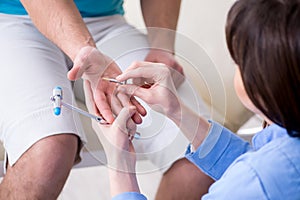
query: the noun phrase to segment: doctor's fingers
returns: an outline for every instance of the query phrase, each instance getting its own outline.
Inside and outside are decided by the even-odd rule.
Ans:
[[[129,136],[134,134],[136,131],[136,126],[135,122],[131,119],[134,114],[135,114],[136,110],[137,109],[133,106],[129,106],[131,107],[126,107],[122,108],[122,109],[112,125],[113,128],[117,129],[123,133],[124,133]]]
[[[143,68],[147,67],[154,68],[160,65],[164,65],[160,63],[146,62],[148,61],[143,61],[141,62],[134,62],[123,72],[125,73],[129,71],[131,71],[139,68]],[[153,82],[151,78],[139,77],[135,77],[132,81],[134,85],[142,86],[148,83],[152,83]]]
[[[143,100],[147,103],[152,99],[154,94],[152,93],[156,91],[154,91],[148,88],[147,89],[145,88],[134,85],[122,85],[118,87],[118,90],[120,93],[124,93],[130,96],[135,96]]]
[[[115,78],[119,81],[124,81],[130,79],[136,79],[138,80],[142,78],[143,80],[147,80],[147,82],[154,83],[167,77],[171,75],[170,72],[170,71],[166,65],[158,63],[153,63],[150,65],[141,65],[143,66],[136,68],[131,69],[133,70],[126,70],[125,72]]]
[[[148,66],[152,66],[157,64],[156,63],[144,61],[135,61],[137,62],[133,62],[124,72],[127,72],[137,68]]]

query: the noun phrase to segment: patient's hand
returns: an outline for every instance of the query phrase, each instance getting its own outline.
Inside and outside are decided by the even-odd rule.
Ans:
[[[132,79],[134,84],[122,85],[118,87],[118,90],[127,94],[139,97],[155,110],[167,116],[172,119],[174,117],[180,112],[180,101],[177,95],[177,92],[172,79],[170,68],[163,64],[158,63],[142,62],[136,62],[129,67],[125,72],[117,77],[117,80],[122,81]],[[144,82],[151,83],[148,88],[142,87]]]
[[[101,77],[111,77],[113,78],[122,73],[117,64],[110,58],[102,53],[96,48],[87,46],[82,48],[74,60],[74,64],[73,68],[69,72],[67,77],[71,80],[76,80],[82,78],[89,81],[90,88],[92,92],[94,104],[96,105],[97,109],[105,119],[107,122],[112,123],[114,119],[113,113],[117,115],[124,106],[128,105],[132,105],[136,106],[137,110],[133,118],[136,123],[141,123],[142,119],[139,115],[145,115],[146,113],[145,109],[133,98],[126,100],[126,105],[121,103],[115,98],[114,93],[116,85],[102,80]]]
[[[171,74],[176,88],[178,88],[183,82],[185,78],[183,68],[176,60],[174,56],[171,52],[161,49],[151,49],[145,59],[145,61],[150,62],[158,63],[162,63],[175,70],[171,70]]]

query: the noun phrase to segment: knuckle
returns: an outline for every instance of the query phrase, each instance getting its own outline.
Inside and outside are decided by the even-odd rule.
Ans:
[[[132,68],[135,68],[139,66],[140,64],[140,62],[138,61],[134,61],[132,64]]]
[[[161,69],[160,73],[164,76],[169,76],[171,73],[169,69],[166,65],[162,66],[161,65]]]

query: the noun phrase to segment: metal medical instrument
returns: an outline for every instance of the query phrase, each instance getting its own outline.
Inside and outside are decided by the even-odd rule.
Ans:
[[[50,97],[50,98],[53,103],[53,110],[54,114],[58,116],[59,115],[61,114],[61,107],[63,106],[71,110],[73,110],[87,117],[91,118],[95,120],[101,124],[108,124],[102,117],[91,114],[79,108],[67,103],[63,101],[63,92],[61,87],[55,87],[53,90],[53,96]]]
[[[118,84],[123,85],[127,84],[127,81],[125,81],[121,82],[113,78],[106,77],[102,77],[102,80],[108,81],[113,83],[117,83]]]
[[[58,116],[59,115],[61,114],[61,107],[63,106],[71,110],[73,110],[85,116],[95,120],[100,123],[100,124],[105,125],[109,124],[105,119],[99,116],[94,115],[87,112],[79,108],[67,103],[63,101],[63,92],[61,87],[58,86],[53,89],[53,96],[50,97],[50,99],[53,103],[53,110],[54,114]],[[140,138],[140,134],[139,133],[135,133],[135,134],[132,139],[132,136],[131,135],[129,139],[132,140],[133,138],[138,139]]]
[[[128,80],[128,81],[126,80],[122,82],[119,81],[113,78],[106,77],[102,77],[102,80],[108,81],[112,83],[116,83],[122,85],[132,84],[132,80]],[[140,87],[145,88],[149,88],[155,83],[149,83],[145,81]]]

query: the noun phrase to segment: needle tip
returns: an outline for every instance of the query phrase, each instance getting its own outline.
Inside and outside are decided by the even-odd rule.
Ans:
[[[113,83],[117,83],[123,85],[124,83],[125,82],[121,82],[113,78],[103,77],[102,76],[102,80],[108,81]]]

